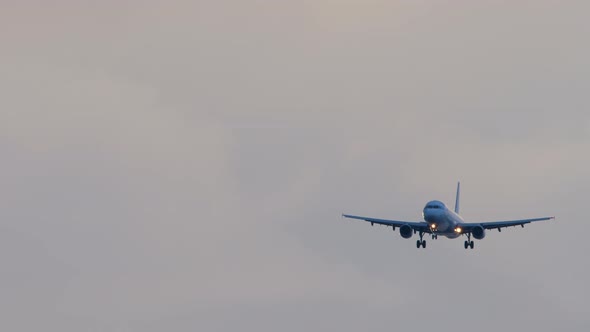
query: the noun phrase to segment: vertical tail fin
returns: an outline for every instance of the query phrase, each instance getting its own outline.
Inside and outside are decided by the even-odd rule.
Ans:
[[[454,212],[458,214],[459,214],[460,200],[460,182],[458,182],[457,186],[456,199]]]

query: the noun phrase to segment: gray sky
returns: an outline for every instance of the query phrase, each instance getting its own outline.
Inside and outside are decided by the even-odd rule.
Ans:
[[[587,208],[590,189],[590,55],[588,1],[380,1],[376,0],[252,1],[52,1],[0,1],[0,154],[3,160],[0,175],[0,329],[14,331],[311,331],[479,330],[587,331],[590,326]],[[437,198],[452,206],[456,181],[463,181],[462,215],[470,221],[556,215],[558,220],[490,234],[472,250],[465,251],[461,240],[440,239],[422,250],[389,229],[339,218],[342,212],[419,221],[424,202]]]

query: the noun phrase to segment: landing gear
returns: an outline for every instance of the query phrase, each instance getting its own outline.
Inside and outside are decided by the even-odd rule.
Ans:
[[[437,235],[436,234],[432,234],[432,239],[435,240],[437,239]]]
[[[467,249],[469,248],[473,249],[474,247],[474,241],[471,240],[471,235],[469,232],[467,235],[468,238],[469,239],[464,242],[464,248]]]
[[[423,247],[421,248],[426,248],[426,242],[427,241],[423,240],[423,234],[421,231],[419,234],[420,238],[421,239],[417,240],[416,244],[417,248]]]

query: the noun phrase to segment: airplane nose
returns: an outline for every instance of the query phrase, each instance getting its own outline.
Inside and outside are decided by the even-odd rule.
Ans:
[[[428,222],[432,222],[433,217],[434,217],[431,211],[424,211],[423,216],[424,216],[424,220]]]

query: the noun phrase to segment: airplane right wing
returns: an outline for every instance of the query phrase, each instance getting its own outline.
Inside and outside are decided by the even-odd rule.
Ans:
[[[431,233],[427,223],[423,222],[418,222],[404,221],[381,219],[350,215],[343,214],[342,216],[346,218],[350,218],[354,219],[363,220],[371,223],[372,224],[378,224],[393,227],[400,227],[406,225],[410,226],[413,230],[427,233]]]

